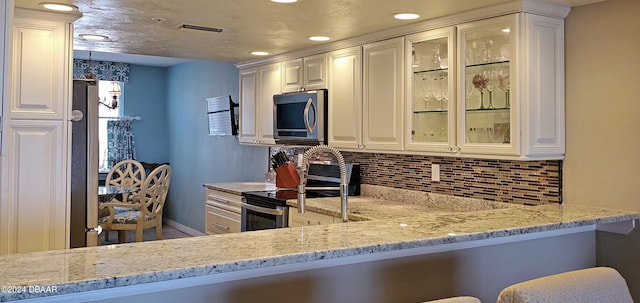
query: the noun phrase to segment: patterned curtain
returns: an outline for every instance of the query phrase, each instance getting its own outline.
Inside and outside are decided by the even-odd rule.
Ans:
[[[123,160],[132,159],[136,158],[134,142],[131,124],[131,120],[107,120],[108,144],[108,154],[107,159],[110,167]]]
[[[87,74],[91,73],[97,80],[128,82],[130,73],[129,64],[125,63],[119,63],[103,61],[92,61],[90,62],[86,60],[75,59],[73,62],[73,79],[85,79]]]

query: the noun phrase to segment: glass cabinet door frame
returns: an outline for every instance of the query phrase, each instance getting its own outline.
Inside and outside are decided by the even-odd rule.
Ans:
[[[472,22],[457,26],[457,55],[458,77],[457,81],[458,93],[458,113],[457,144],[460,153],[503,155],[518,155],[520,151],[520,113],[519,94],[521,90],[520,79],[523,72],[521,61],[520,31],[519,14],[510,15]],[[477,70],[482,70],[485,66],[489,69],[497,65],[508,65],[508,75],[509,87],[508,97],[503,97],[502,104],[496,107],[503,109],[468,110],[467,103],[467,94],[470,92],[478,94],[471,85],[468,78]],[[501,51],[508,51],[507,59],[501,58],[493,60],[480,61],[468,56],[469,52],[466,38],[474,33],[482,32],[483,28],[489,29],[504,28],[509,28],[510,32],[502,34],[509,35],[508,48]],[[498,114],[504,116],[507,109],[509,120],[509,137],[502,142],[496,143],[497,139],[491,138],[494,142],[487,142],[483,140],[473,139],[475,127],[467,124],[467,115],[494,115],[485,120],[497,119]],[[501,52],[500,45],[493,47],[493,52]],[[497,128],[482,128],[483,132],[497,130]],[[503,90],[495,90],[495,92],[504,94]],[[507,107],[506,98],[510,99]],[[478,105],[469,104],[470,108]],[[485,107],[487,101],[483,98]],[[467,75],[468,71],[472,74]]]
[[[407,65],[406,72],[406,90],[405,149],[413,151],[422,151],[442,153],[451,153],[456,152],[456,96],[456,70],[456,31],[455,27],[448,27],[405,36],[405,61]],[[448,96],[448,100],[446,104],[446,111],[425,113],[425,116],[447,114],[446,125],[447,129],[446,134],[446,141],[442,142],[421,142],[413,139],[414,129],[413,123],[416,116],[414,112],[415,96],[417,92],[414,87],[414,57],[413,44],[437,39],[446,39],[447,43],[446,61],[442,59],[447,65],[446,71],[447,75]]]

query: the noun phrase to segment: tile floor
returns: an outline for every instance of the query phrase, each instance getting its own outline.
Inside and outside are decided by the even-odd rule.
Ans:
[[[164,225],[162,230],[163,232],[163,239],[171,239],[189,237],[191,236],[178,230],[170,226]],[[106,241],[104,235],[100,235],[100,239],[101,245],[114,244],[118,243],[118,231],[109,231],[109,239]],[[144,241],[151,241],[156,240],[155,232],[155,228],[149,228],[144,231],[143,237]],[[135,242],[135,231],[128,231],[126,242],[129,243]]]

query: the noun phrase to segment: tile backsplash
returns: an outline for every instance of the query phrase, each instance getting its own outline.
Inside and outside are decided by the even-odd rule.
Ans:
[[[362,183],[404,189],[416,190],[433,193],[511,203],[533,205],[551,203],[561,203],[562,199],[561,182],[562,177],[561,172],[562,160],[527,161],[493,160],[415,155],[343,152],[343,156],[347,162],[360,163]],[[303,153],[305,149],[299,148],[271,148],[272,154],[280,150],[285,151],[293,161],[297,160],[296,154]],[[440,164],[440,181],[431,181],[431,164]],[[319,156],[320,160],[329,160],[333,159],[332,155]]]

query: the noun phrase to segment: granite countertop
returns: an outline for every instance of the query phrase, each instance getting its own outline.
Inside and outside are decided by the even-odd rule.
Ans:
[[[275,184],[262,181],[256,181],[252,182],[239,182],[217,183],[206,183],[202,185],[206,188],[226,192],[232,194],[239,195],[244,192],[257,191],[264,191],[275,190],[276,188]]]
[[[419,212],[409,216],[395,216],[352,222],[196,237],[168,240],[0,256],[0,285],[4,287],[0,293],[0,302],[155,282],[266,267],[350,256],[488,239],[608,223],[620,222],[639,219],[638,213],[631,211],[604,209],[574,205],[551,205],[519,207],[503,207],[489,203],[477,211],[455,212],[451,209],[443,212]],[[57,292],[31,292],[9,293],[6,286],[53,286]],[[352,206],[354,210],[364,203],[352,198]],[[222,246],[226,249],[211,249]],[[309,201],[309,207],[316,203]]]
[[[348,196],[348,206],[349,220],[358,221],[400,218],[416,216],[424,214],[440,214],[489,210],[496,209],[526,207],[519,205],[487,201],[478,199],[464,198],[424,192],[405,190],[362,184],[362,196]],[[305,210],[341,218],[341,202],[339,197],[327,197],[323,198],[306,198]],[[297,207],[297,199],[286,200],[289,206]]]

